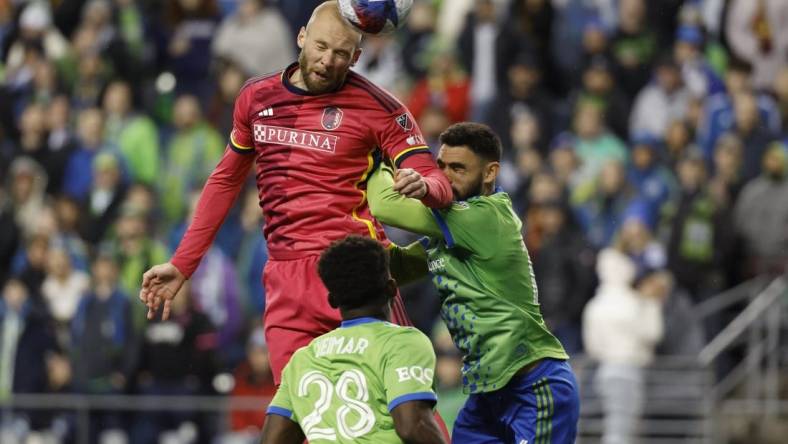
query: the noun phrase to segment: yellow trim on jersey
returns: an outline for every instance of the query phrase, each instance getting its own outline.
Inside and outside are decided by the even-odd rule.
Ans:
[[[366,225],[370,234],[371,238],[376,240],[378,239],[374,224],[371,220],[362,218],[358,214],[357,210],[366,203],[366,191],[359,188],[359,185],[365,181],[371,172],[374,166],[373,152],[371,151],[367,154],[368,166],[359,180],[353,186],[362,193],[362,198],[358,205],[355,206],[352,211],[352,217],[353,219]]]
[[[419,146],[411,147],[399,153],[393,160],[395,164],[396,165],[401,157],[404,155],[413,151],[420,150],[425,150],[423,149],[429,150],[429,147],[426,145],[423,145]]]
[[[230,135],[230,141],[233,146],[240,150],[254,150],[254,147],[248,147],[241,145],[235,141],[234,137],[233,136],[233,132],[231,132]]]

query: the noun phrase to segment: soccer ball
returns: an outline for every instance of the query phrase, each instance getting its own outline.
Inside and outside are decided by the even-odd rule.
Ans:
[[[364,33],[373,34],[389,33],[403,25],[410,11],[414,0],[338,0],[338,4],[341,15],[353,26]]]

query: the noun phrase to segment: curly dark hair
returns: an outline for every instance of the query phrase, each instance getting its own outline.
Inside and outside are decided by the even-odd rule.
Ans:
[[[490,127],[483,124],[471,122],[459,122],[450,126],[440,134],[440,143],[453,147],[462,146],[466,146],[477,155],[488,161],[500,161],[502,153],[501,140]]]
[[[341,240],[333,242],[321,255],[318,265],[318,272],[329,293],[329,302],[332,307],[343,309],[352,309],[370,305],[376,302],[384,302],[387,297],[385,293],[390,278],[389,269],[389,254],[380,243],[372,239],[359,236],[351,235]]]

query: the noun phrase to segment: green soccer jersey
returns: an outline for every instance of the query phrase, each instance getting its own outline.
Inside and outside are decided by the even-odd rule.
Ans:
[[[268,409],[268,413],[287,417],[299,424],[309,442],[330,441],[340,443],[400,443],[390,411],[406,401],[423,400],[435,403],[437,398],[433,389],[433,378],[436,358],[429,339],[415,328],[399,326],[373,318],[358,318],[342,322],[341,327],[315,339],[307,346],[297,350],[283,371],[281,384]]]
[[[404,198],[392,190],[393,179],[385,168],[373,175],[367,186],[372,213],[383,223],[430,236],[424,244],[427,251],[428,265],[442,303],[441,314],[456,345],[463,354],[463,386],[466,393],[488,392],[502,388],[519,369],[542,358],[569,359],[559,341],[549,332],[540,313],[536,285],[530,260],[521,234],[522,222],[514,212],[508,195],[501,191],[459,202],[444,210],[430,210],[416,200]]]

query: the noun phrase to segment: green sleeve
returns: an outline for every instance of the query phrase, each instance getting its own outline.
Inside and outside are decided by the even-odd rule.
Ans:
[[[290,419],[295,422],[298,422],[293,406],[290,392],[291,388],[290,378],[294,370],[290,364],[292,363],[292,357],[291,360],[285,367],[282,372],[281,382],[274,397],[269,404],[267,410],[267,414],[276,414]]]
[[[434,218],[430,209],[426,207],[418,200],[404,197],[392,189],[394,183],[392,170],[387,166],[381,166],[371,177],[367,184],[367,196],[371,213],[378,220],[387,225],[432,237],[440,237],[442,233]]]
[[[404,285],[425,278],[428,274],[426,251],[420,242],[416,241],[404,248],[392,243],[389,248],[390,262],[390,269],[393,278],[397,281],[398,285]]]
[[[436,403],[437,397],[433,389],[433,383],[436,358],[430,341],[424,334],[413,328],[408,328],[392,336],[386,344],[386,353],[382,363],[382,372],[387,405],[389,412],[404,402],[420,400]]]

